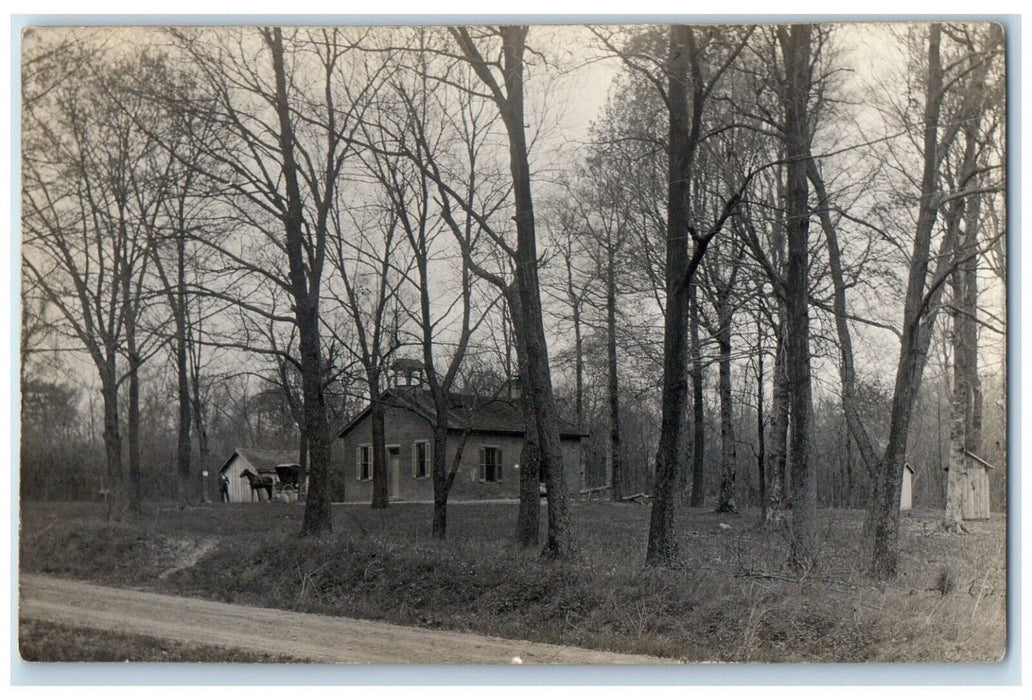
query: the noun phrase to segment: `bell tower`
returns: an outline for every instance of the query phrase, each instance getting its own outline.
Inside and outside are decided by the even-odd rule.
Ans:
[[[420,360],[405,358],[401,358],[394,361],[390,366],[393,376],[393,386],[396,388],[417,388],[423,385],[424,364]]]

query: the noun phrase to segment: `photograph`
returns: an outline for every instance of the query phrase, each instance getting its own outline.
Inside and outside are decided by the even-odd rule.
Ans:
[[[265,19],[151,25],[30,22],[14,35],[13,139],[14,317],[20,319],[15,440],[12,655],[33,673],[91,662],[248,664],[282,669],[289,665],[683,666],[871,663],[1001,665],[1016,629],[1008,605],[1008,508],[1015,505],[1008,478],[1008,157],[1008,76],[1013,24],[971,18],[911,21],[710,21],[630,23],[327,23],[277,25]]]

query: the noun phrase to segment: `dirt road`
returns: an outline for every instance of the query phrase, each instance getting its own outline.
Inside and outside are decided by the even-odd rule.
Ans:
[[[24,620],[38,620],[112,631],[146,635],[180,642],[209,644],[248,649],[276,655],[285,654],[315,662],[340,663],[511,664],[516,656],[524,663],[569,664],[659,664],[673,661],[653,657],[626,655],[464,633],[420,629],[377,622],[250,607],[103,586],[39,575],[22,574],[20,578],[20,617]]]

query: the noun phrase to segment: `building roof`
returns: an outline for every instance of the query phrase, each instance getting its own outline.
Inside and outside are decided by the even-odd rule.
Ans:
[[[412,369],[417,369],[421,370],[424,369],[424,364],[421,360],[410,358],[398,358],[391,363],[391,368],[396,370],[401,369],[409,370]]]
[[[523,415],[522,398],[489,397],[458,393],[450,393],[449,398],[449,431],[461,432],[468,430],[472,432],[518,435],[526,433]],[[431,422],[437,411],[429,390],[416,390],[390,389],[381,394],[381,400],[389,407],[404,407]],[[560,437],[578,439],[588,435],[582,429],[560,417],[559,422]],[[337,437],[343,438],[369,414],[371,406],[367,406],[344,426]]]
[[[252,466],[261,472],[276,472],[276,466],[299,466],[297,450],[270,450],[254,448],[237,448],[220,469],[220,473],[225,470],[237,455],[241,456]]]

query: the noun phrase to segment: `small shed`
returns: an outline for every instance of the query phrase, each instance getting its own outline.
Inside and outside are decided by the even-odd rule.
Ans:
[[[252,448],[237,448],[219,470],[220,480],[224,475],[228,481],[229,502],[251,502],[251,490],[248,480],[240,476],[246,469],[259,475],[272,477],[277,493],[292,477],[295,485],[300,471],[297,450],[271,450]]]
[[[965,470],[959,482],[961,516],[964,521],[977,520],[989,520],[991,511],[990,498],[990,477],[989,472],[995,469],[993,465],[965,448]],[[943,470],[949,472],[948,464]]]
[[[966,485],[962,492],[961,509],[963,520],[986,520],[990,519],[989,476],[989,471],[994,469],[993,465],[969,451],[965,450],[965,455],[970,460],[967,466]]]
[[[913,483],[914,470],[909,463],[905,463],[903,469],[901,494],[900,497],[900,511],[909,511],[912,507]]]

